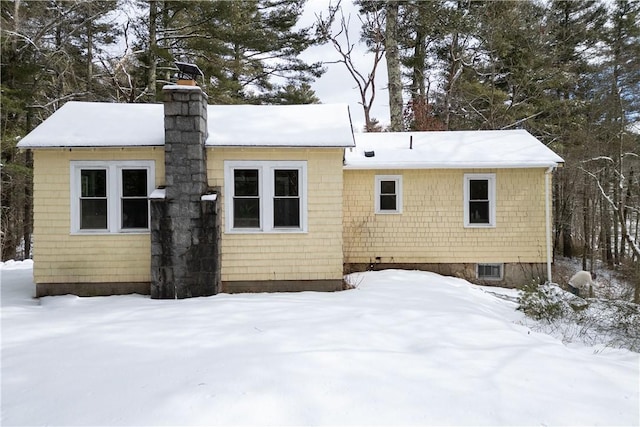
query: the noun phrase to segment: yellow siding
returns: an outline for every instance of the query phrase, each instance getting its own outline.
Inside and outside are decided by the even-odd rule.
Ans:
[[[37,283],[112,282],[139,282],[150,281],[150,233],[120,234],[70,235],[70,160],[155,160],[156,170],[156,186],[164,184],[164,151],[160,148],[132,148],[130,149],[69,149],[34,150],[34,278]]]
[[[499,170],[390,170],[378,171],[344,170],[344,245],[345,263],[373,263],[379,256],[382,263],[540,262],[545,262],[545,202],[544,169],[503,169]],[[464,173],[496,173],[496,228],[464,228]],[[403,214],[374,214],[374,186],[375,175],[403,175]]]
[[[343,150],[336,148],[318,149],[217,148],[207,150],[209,185],[220,187],[220,212],[222,216],[221,263],[222,281],[298,280],[330,280],[341,279],[343,262],[342,241],[342,198],[343,176],[342,166]],[[241,234],[225,233],[224,202],[224,160],[283,161],[307,161],[308,233],[271,233]]]

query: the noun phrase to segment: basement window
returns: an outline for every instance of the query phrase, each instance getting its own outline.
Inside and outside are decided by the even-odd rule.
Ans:
[[[477,274],[477,278],[483,280],[502,280],[503,276],[503,264],[477,264],[476,269]]]
[[[155,165],[153,161],[71,161],[71,233],[110,233],[145,232],[149,230],[150,214],[148,197],[153,190]]]
[[[305,161],[225,161],[225,228],[227,232],[269,232],[273,233],[286,232],[306,232],[307,213],[306,204],[306,185],[307,165]]]

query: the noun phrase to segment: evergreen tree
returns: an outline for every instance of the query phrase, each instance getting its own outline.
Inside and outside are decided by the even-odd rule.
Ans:
[[[30,251],[31,229],[31,153],[19,153],[16,149],[16,142],[65,102],[74,99],[107,99],[95,57],[104,46],[114,41],[116,33],[112,23],[102,19],[117,7],[117,1],[16,1],[3,0],[0,4],[2,33],[1,50],[2,71],[0,81],[2,93],[0,108],[2,181],[2,259],[16,257],[16,247],[21,246],[27,255]]]
[[[182,2],[157,0],[150,2],[147,25],[149,37],[139,36],[142,55],[138,58],[149,70],[146,81],[147,92],[153,97],[154,78],[156,84],[165,84],[171,77],[172,62],[176,60],[196,63],[205,75],[204,88],[208,94],[210,102],[223,104],[271,102],[278,99],[278,94],[291,80],[297,85],[309,83],[324,71],[320,63],[308,64],[297,57],[300,53],[315,42],[311,36],[309,28],[294,29],[303,11],[304,0],[207,1]]]

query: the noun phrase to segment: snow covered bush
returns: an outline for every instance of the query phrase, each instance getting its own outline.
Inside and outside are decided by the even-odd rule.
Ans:
[[[542,285],[531,283],[521,288],[518,310],[523,311],[529,319],[534,319],[534,323],[526,323],[534,330],[556,336],[566,343],[573,342],[579,342],[589,345],[595,345],[600,344],[617,348],[624,348],[640,353],[640,305],[626,301],[601,298],[595,298],[583,299],[565,291],[555,284],[546,283]]]
[[[535,280],[521,288],[521,292],[518,310],[522,311],[529,317],[539,321],[545,321],[549,323],[565,316],[571,309],[566,302],[567,298],[563,298],[564,291],[555,284],[547,284],[539,285]]]

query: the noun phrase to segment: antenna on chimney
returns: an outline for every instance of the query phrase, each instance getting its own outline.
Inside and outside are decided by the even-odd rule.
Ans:
[[[179,71],[178,76],[178,84],[181,85],[195,86],[197,77],[204,77],[203,73],[196,64],[187,63],[181,62],[174,62]]]
[[[413,137],[414,136],[410,135],[410,147],[408,148],[413,149]]]

